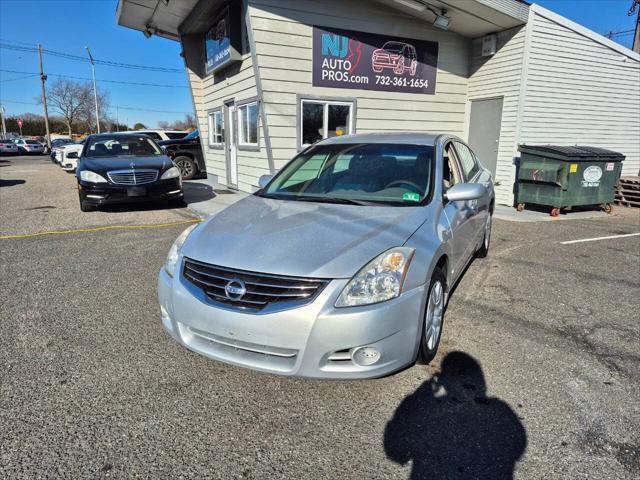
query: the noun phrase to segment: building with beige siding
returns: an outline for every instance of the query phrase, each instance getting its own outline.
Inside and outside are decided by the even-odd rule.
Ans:
[[[640,55],[544,8],[518,0],[232,0],[118,0],[117,21],[121,25],[181,42],[210,181],[247,192],[256,191],[260,175],[274,173],[306,146],[326,136],[387,131],[417,131],[451,133],[468,141],[480,159],[494,174],[498,203],[512,205],[519,144],[593,145],[619,151],[626,155],[623,173],[637,175],[640,169]]]

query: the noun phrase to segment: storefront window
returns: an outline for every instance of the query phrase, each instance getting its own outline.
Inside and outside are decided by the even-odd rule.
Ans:
[[[352,133],[352,114],[353,104],[348,102],[313,100],[301,100],[301,122],[300,131],[301,133],[300,144],[302,148],[323,139]]]
[[[222,111],[218,110],[210,113],[209,116],[209,145],[213,146],[217,146],[222,145],[224,141],[223,118]]]
[[[258,146],[258,107],[256,102],[238,106],[238,127],[240,136],[239,139],[239,144],[247,146]]]
[[[311,144],[324,138],[324,106],[319,103],[303,102],[302,107],[302,144],[305,145]]]

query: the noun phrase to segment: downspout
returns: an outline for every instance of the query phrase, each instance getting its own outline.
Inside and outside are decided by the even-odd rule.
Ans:
[[[518,98],[518,105],[516,121],[516,133],[515,138],[516,142],[515,149],[520,144],[524,110],[526,101],[526,95],[528,75],[528,67],[531,44],[536,13],[530,8],[527,23],[525,29],[525,39],[523,49],[523,56],[520,79],[520,84]]]
[[[525,39],[523,49],[523,55],[520,79],[520,83],[518,97],[518,104],[516,121],[515,140],[513,160],[513,164],[515,167],[515,177],[511,193],[513,197],[512,203],[514,203],[517,193],[517,180],[519,167],[518,147],[521,142],[521,134],[523,121],[523,117],[526,101],[526,95],[528,75],[528,69],[529,57],[536,13],[530,7],[525,31]]]
[[[261,120],[265,147],[267,156],[269,171],[271,175],[275,174],[275,166],[271,144],[264,100],[259,67],[251,22],[251,17],[249,9],[249,0],[244,0],[243,5],[247,35],[254,73]]]

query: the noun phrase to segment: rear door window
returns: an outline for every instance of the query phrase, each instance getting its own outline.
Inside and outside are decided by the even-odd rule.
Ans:
[[[462,169],[467,180],[468,181],[472,180],[479,171],[479,166],[472,152],[467,145],[460,142],[454,142],[457,155],[462,167]]]

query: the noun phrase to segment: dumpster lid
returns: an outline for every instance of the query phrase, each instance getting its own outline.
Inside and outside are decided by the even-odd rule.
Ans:
[[[520,145],[518,149],[521,152],[549,154],[557,155],[573,159],[592,158],[624,159],[624,155],[618,152],[598,147],[584,146],[568,146],[546,145]]]

